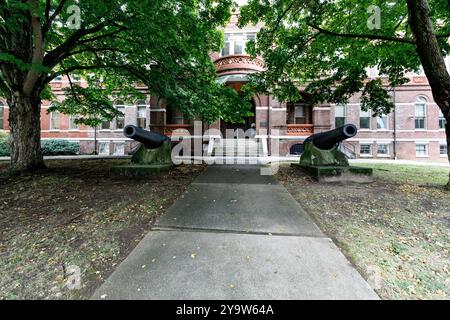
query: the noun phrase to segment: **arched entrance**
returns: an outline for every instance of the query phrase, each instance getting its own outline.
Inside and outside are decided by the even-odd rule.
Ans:
[[[231,55],[220,57],[214,61],[217,71],[219,77],[217,82],[223,83],[239,92],[240,92],[242,87],[247,81],[247,75],[256,72],[260,72],[264,70],[265,66],[262,60],[245,55],[239,54],[241,55]],[[251,111],[253,115],[244,119],[244,123],[231,123],[220,120],[220,129],[223,136],[226,137],[226,130],[240,130],[242,137],[238,135],[238,138],[243,138],[245,137],[244,133],[251,128],[254,123],[256,131],[256,122],[256,105],[261,106],[252,99],[251,102],[252,107]]]
[[[255,101],[251,98],[250,102],[252,106],[250,111],[254,114],[245,118],[243,123],[239,123],[227,122],[221,119],[221,132],[223,137],[227,137],[227,130],[232,130],[236,132],[236,136],[233,138],[245,138],[245,132],[250,129],[252,125],[256,128],[256,106]],[[239,92],[244,82],[238,83],[227,83],[227,85],[233,88]]]

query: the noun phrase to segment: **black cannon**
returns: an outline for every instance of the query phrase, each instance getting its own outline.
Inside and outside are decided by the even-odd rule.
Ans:
[[[357,127],[351,123],[330,131],[312,135],[305,140],[303,153],[300,160],[300,164],[305,167],[341,166],[344,167],[348,167],[349,163],[345,154],[338,149],[338,144],[345,140],[354,137],[357,133]]]
[[[304,147],[304,151],[301,157],[299,164],[292,164],[298,166],[320,181],[327,181],[331,182],[342,181],[365,182],[371,181],[372,172],[371,168],[354,167],[350,166],[348,159],[346,155],[339,146],[340,143],[355,136],[358,131],[356,126],[352,124],[348,124],[336,129],[326,132],[316,134],[309,137],[305,140]]]
[[[334,148],[338,143],[356,136],[358,131],[356,126],[352,124],[348,124],[330,131],[316,134],[311,136],[305,140],[305,144],[310,142],[313,143],[316,148],[323,150],[330,150]]]
[[[161,168],[165,168],[170,169],[173,165],[171,156],[172,148],[172,143],[170,138],[155,132],[148,131],[133,125],[129,125],[124,128],[124,135],[129,138],[141,143],[140,146],[134,154],[131,161],[135,164],[146,165],[148,170],[148,165],[153,165],[152,169],[153,171],[161,170]],[[132,169],[126,168],[128,171]],[[134,167],[133,171],[136,171]]]
[[[141,143],[148,149],[157,149],[161,147],[165,142],[170,142],[170,138],[155,132],[148,131],[133,125],[129,125],[124,128],[124,135],[128,138],[132,139]]]

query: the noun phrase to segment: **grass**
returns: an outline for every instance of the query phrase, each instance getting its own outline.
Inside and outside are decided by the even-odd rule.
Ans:
[[[128,179],[115,180],[110,178],[108,173],[111,166],[127,163],[123,161],[105,160],[49,161],[49,170],[12,179],[4,178],[0,179],[0,299],[88,299],[93,292],[138,243],[149,230],[157,217],[161,214],[181,195],[192,180],[202,170],[201,166],[181,166],[162,176],[144,180]],[[81,286],[74,289],[70,284],[75,272],[80,271]],[[7,167],[3,164],[2,168],[6,171]]]
[[[279,180],[283,183],[294,197],[317,222],[323,231],[330,236],[372,285],[383,299],[450,299],[450,193],[444,190],[444,186],[447,182],[449,169],[444,167],[413,166],[382,164],[360,164],[374,169],[375,183],[361,184],[318,183],[302,172],[291,168],[282,168],[278,175]]]

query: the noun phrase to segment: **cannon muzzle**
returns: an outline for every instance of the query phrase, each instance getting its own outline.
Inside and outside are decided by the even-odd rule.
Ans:
[[[133,125],[129,125],[124,128],[124,135],[128,138],[132,139],[141,143],[148,149],[156,149],[162,146],[166,142],[170,141],[170,138],[155,132],[148,131]]]
[[[350,138],[355,137],[358,131],[356,126],[352,124],[348,124],[343,126],[327,132],[320,133],[313,135],[306,139],[305,143],[312,142],[314,145],[316,147],[323,150],[330,150],[334,147],[339,143]]]

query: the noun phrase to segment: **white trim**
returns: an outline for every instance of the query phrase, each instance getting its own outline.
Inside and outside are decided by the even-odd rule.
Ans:
[[[310,135],[306,136],[275,136],[271,135],[270,138],[271,139],[288,140],[301,140],[299,141],[306,140],[309,136]]]
[[[287,108],[280,107],[282,108],[270,107],[271,108],[267,107],[257,107],[254,109],[259,110],[269,110],[270,108],[270,111],[287,111]]]
[[[407,103],[397,103],[394,105],[399,106],[413,106],[417,103],[413,102],[410,102],[412,103],[405,102]],[[360,103],[348,103],[345,105],[350,106],[359,106],[362,104]],[[428,107],[429,105],[433,105],[437,106],[438,105],[434,102],[427,102],[425,103]],[[336,106],[336,104],[329,104],[332,106]]]
[[[331,107],[313,107],[313,109],[311,110],[316,111],[330,111],[331,109]]]

